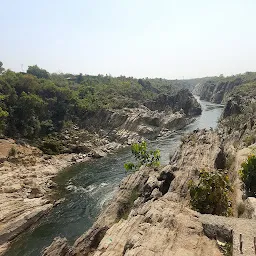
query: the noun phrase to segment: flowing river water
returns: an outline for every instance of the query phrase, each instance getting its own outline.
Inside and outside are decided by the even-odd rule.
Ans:
[[[113,196],[121,180],[126,174],[123,165],[126,162],[131,160],[132,156],[129,148],[125,148],[114,154],[109,155],[106,157],[89,162],[75,165],[62,171],[55,179],[59,186],[59,192],[60,196],[65,197],[66,200],[55,207],[48,214],[42,218],[36,226],[27,231],[14,242],[5,256],[39,256],[42,249],[49,245],[56,236],[66,237],[71,245],[81,234],[89,229],[104,206]],[[184,128],[173,133],[168,136],[162,137],[150,142],[148,147],[157,148],[161,151],[161,164],[168,164],[170,156],[173,154],[180,144],[180,138],[185,134],[197,129],[210,128],[215,128],[223,109],[222,105],[215,104],[198,100],[201,105],[203,110],[202,115],[196,118],[195,121]]]

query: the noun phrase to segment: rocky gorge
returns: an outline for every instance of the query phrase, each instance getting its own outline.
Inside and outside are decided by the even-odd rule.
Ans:
[[[60,202],[54,201],[50,196],[56,187],[56,185],[52,180],[60,170],[67,166],[93,158],[103,157],[103,156],[135,141],[141,140],[144,138],[154,138],[183,127],[192,121],[193,117],[201,113],[201,109],[199,104],[188,90],[179,91],[176,96],[170,97],[163,96],[138,108],[107,111],[103,111],[90,117],[85,117],[86,122],[82,125],[83,129],[77,126],[64,130],[62,134],[57,134],[58,138],[61,142],[63,151],[61,155],[51,156],[43,154],[41,150],[22,141],[21,142],[3,138],[0,142],[1,147],[1,165],[0,170],[1,176],[0,180],[1,184],[0,214],[1,224],[0,234],[1,250],[4,252],[12,240],[36,222],[54,206]],[[10,156],[10,152],[14,147],[15,153]]]
[[[256,76],[255,72],[245,72],[247,73],[224,77],[222,76],[218,77],[214,77],[210,78],[205,81],[201,81],[195,85],[196,86],[192,89],[194,94],[199,96],[201,100],[204,100],[216,103],[226,103],[228,99],[231,95],[234,90],[244,84],[253,82],[256,80]]]
[[[242,163],[251,154],[255,154],[256,147],[254,138],[255,128],[255,113],[254,109],[255,95],[251,90],[243,99],[234,97],[227,104],[224,110],[222,118],[216,130],[196,130],[183,137],[181,146],[176,152],[168,165],[153,169],[144,167],[124,179],[119,186],[118,191],[112,201],[100,215],[92,227],[85,234],[78,238],[72,246],[68,245],[65,238],[56,238],[50,246],[43,251],[44,256],[59,255],[63,256],[78,255],[178,255],[239,255],[243,254],[249,256],[255,254],[255,246],[253,242],[256,236],[255,225],[255,198],[247,197],[238,174]],[[232,207],[233,217],[221,217],[214,215],[203,215],[191,209],[189,201],[188,181],[198,179],[198,174],[201,169],[208,171],[222,170],[228,174],[233,185],[232,200]],[[245,208],[242,216],[238,210],[240,204],[244,204]],[[241,248],[241,236],[243,241]]]

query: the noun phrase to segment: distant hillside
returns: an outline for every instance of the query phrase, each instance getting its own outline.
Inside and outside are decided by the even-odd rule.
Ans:
[[[112,124],[108,128],[114,129],[115,125],[120,124],[127,118],[127,114],[117,114],[118,110],[140,108],[151,102],[162,109],[154,109],[162,111],[168,106],[168,111],[174,112],[183,109],[185,114],[189,116],[200,114],[201,110],[200,107],[192,95],[187,89],[192,90],[193,84],[186,80],[170,80],[158,78],[152,79],[145,78],[139,79],[124,76],[116,77],[100,75],[96,76],[77,74],[51,74],[35,65],[29,67],[26,73],[24,72],[17,73],[10,70],[4,71],[3,67],[0,71],[0,135],[18,139],[26,139],[38,146],[41,141],[45,138],[56,139],[61,132],[69,127],[75,126],[88,129],[93,132],[96,127],[105,129],[107,119]],[[118,116],[118,122],[114,123]]]
[[[228,98],[234,89],[235,88],[240,86],[246,83],[256,81],[256,72],[246,72],[246,73],[233,76],[225,77],[222,76],[218,77],[214,77],[210,79],[205,80],[207,81],[199,82],[194,88],[193,93],[196,95],[200,96],[200,99],[213,102],[216,103],[222,103],[226,102]]]

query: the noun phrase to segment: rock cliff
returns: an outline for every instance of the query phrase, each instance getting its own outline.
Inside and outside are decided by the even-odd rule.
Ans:
[[[244,84],[254,82],[256,79],[256,73],[252,72],[246,72],[246,73],[228,77],[224,77],[222,76],[218,77],[214,77],[202,82],[200,82],[194,87],[193,92],[196,95],[200,96],[200,99],[203,100],[210,101],[216,103],[226,103],[231,93],[238,87],[239,87]]]
[[[196,95],[200,96],[200,99],[220,104],[220,103],[224,103],[230,92],[236,87],[242,84],[243,82],[242,78],[238,78],[230,81],[208,81],[204,83],[200,83],[196,85],[194,91],[193,91]]]
[[[166,132],[181,128],[193,120],[192,117],[201,113],[200,106],[191,93],[187,90],[183,90],[165,101],[158,100],[158,106],[151,110],[143,105],[139,108],[128,108],[116,110],[105,110],[90,116],[86,116],[81,128],[74,126],[68,129],[64,130],[62,134],[55,134],[59,142],[62,146],[62,155],[56,156],[50,156],[44,155],[41,151],[34,147],[30,146],[23,141],[18,144],[13,140],[0,140],[0,161],[1,159],[0,172],[1,176],[0,181],[0,219],[1,223],[0,236],[0,247],[5,248],[7,243],[9,242],[34,223],[44,214],[53,207],[53,201],[49,200],[49,196],[56,184],[51,180],[60,170],[68,165],[78,162],[87,160],[92,157],[101,157],[123,146],[139,140],[143,138],[153,138]],[[116,221],[116,217],[111,212],[109,219],[106,225],[111,225]],[[9,152],[13,148],[15,148],[15,156],[8,156]],[[117,215],[121,215],[119,208],[119,202],[116,206],[117,211]],[[112,205],[111,211],[116,208]],[[100,226],[104,229],[105,224]]]
[[[73,128],[64,130],[62,134],[57,134],[59,142],[62,146],[61,153],[89,153],[96,146],[101,146],[112,142],[124,144],[130,144],[144,138],[153,139],[160,135],[183,127],[192,121],[195,116],[200,115],[202,110],[200,105],[189,90],[184,89],[171,96],[162,94],[158,96],[155,100],[146,102],[138,107],[134,108],[128,108],[107,110],[106,109],[95,112],[86,113],[80,126]]]
[[[255,133],[255,113],[254,109],[255,97],[254,93],[243,98],[235,97],[227,104],[217,131],[196,130],[182,139],[182,144],[167,166],[157,169],[141,168],[138,172],[131,174],[123,180],[115,197],[106,209],[102,212],[92,228],[78,239],[73,246],[69,246],[64,238],[58,238],[43,252],[44,256],[62,255],[60,256],[89,255],[185,255],[223,255],[227,245],[233,247],[233,255],[240,255],[241,251],[247,255],[254,255],[253,239],[256,235],[255,222],[249,219],[238,219],[238,204],[244,201],[244,191],[238,173],[242,163],[248,155],[256,151],[255,141],[244,140]],[[224,170],[230,176],[234,189],[232,196],[233,218],[222,217],[211,215],[202,215],[190,209],[189,198],[188,181],[198,179],[198,174],[201,169],[212,171],[217,170]],[[255,200],[249,197],[245,202],[245,209],[243,218],[255,218]],[[241,235],[244,239],[241,247]]]

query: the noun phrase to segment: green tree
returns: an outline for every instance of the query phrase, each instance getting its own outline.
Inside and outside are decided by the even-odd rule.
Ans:
[[[249,155],[246,161],[241,164],[242,168],[239,172],[241,178],[244,183],[249,196],[251,196],[256,197],[256,156],[254,155]]]
[[[128,171],[136,171],[142,166],[147,166],[158,167],[160,164],[160,152],[157,148],[157,150],[152,150],[148,151],[147,149],[147,145],[145,141],[144,141],[140,143],[136,143],[132,144],[131,149],[133,155],[137,161],[136,163],[129,162],[124,164],[125,169]]]
[[[49,79],[49,77],[50,77],[48,72],[44,69],[39,68],[37,65],[33,65],[35,66],[29,66],[27,70],[27,73],[35,76],[38,78],[42,78]]]
[[[33,138],[37,136],[40,131],[41,127],[40,126],[40,120],[42,119],[44,112],[44,108],[45,104],[43,100],[38,96],[34,94],[28,94],[24,92],[22,92],[21,97],[20,97],[16,108],[15,109],[15,114],[16,126],[19,131],[21,135],[29,138]]]
[[[225,173],[221,173],[220,171],[213,172],[209,172],[202,170],[199,175],[199,180],[196,185],[192,180],[189,184],[190,196],[190,202],[193,209],[198,211],[204,214],[229,215],[231,212],[231,202],[228,195],[232,188],[228,177]]]
[[[15,147],[11,147],[11,148],[8,153],[8,157],[15,157],[17,153],[17,149],[16,151]]]
[[[6,124],[6,118],[7,118],[9,114],[6,110],[5,112],[0,106],[0,134],[2,134],[5,128]]]
[[[81,84],[83,80],[83,76],[81,72],[77,77],[76,80],[76,82],[80,84],[80,82]]]
[[[2,74],[3,73],[5,69],[3,68],[3,64],[0,60],[0,74]]]

